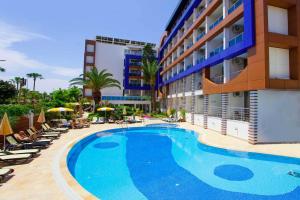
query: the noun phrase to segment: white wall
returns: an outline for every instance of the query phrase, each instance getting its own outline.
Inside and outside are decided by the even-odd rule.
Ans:
[[[186,113],[186,122],[187,122],[191,123],[192,121],[192,114],[190,113]]]
[[[204,122],[204,115],[200,114],[194,114],[194,124],[197,125],[202,126],[203,128]]]
[[[233,136],[244,140],[248,140],[248,135],[249,123],[247,122],[231,120],[227,120],[227,135]]]
[[[113,44],[108,44],[97,42],[96,45],[96,59],[95,64],[97,68],[101,70],[105,69],[109,72],[113,74],[113,77],[118,80],[121,84],[122,89],[121,90],[117,88],[110,88],[102,90],[102,95],[105,96],[123,96],[123,78],[124,60],[125,56],[124,54],[126,47],[126,46],[115,45]]]
[[[213,117],[208,117],[208,129],[210,129],[216,131],[221,132],[221,127],[222,129],[221,122],[221,118]]]
[[[263,91],[258,91],[258,142],[264,143],[281,142],[300,142],[300,91],[284,91],[267,90]]]
[[[268,6],[268,24],[269,32],[277,33],[281,34],[288,35],[288,10],[277,7],[272,6]]]
[[[289,79],[290,75],[289,64],[289,49],[285,49],[269,47],[269,68],[270,78],[275,79]]]

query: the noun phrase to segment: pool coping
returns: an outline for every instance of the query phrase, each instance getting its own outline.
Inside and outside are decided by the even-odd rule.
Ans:
[[[107,128],[94,132],[81,135],[64,146],[57,155],[53,163],[52,167],[54,176],[57,183],[61,188],[69,199],[85,199],[90,200],[99,199],[89,192],[83,187],[78,182],[71,174],[68,168],[67,163],[67,158],[68,154],[73,147],[81,140],[87,137],[96,133],[113,129],[119,129],[116,127],[114,128]],[[214,131],[203,129],[202,131],[200,127],[190,125],[186,126],[185,124],[181,123],[175,123],[179,126],[174,128],[184,129],[190,131],[194,131],[197,135],[197,140],[203,144],[214,147],[229,150],[238,151],[240,152],[265,154],[277,156],[289,157],[296,158],[300,158],[300,155],[297,157],[277,152],[271,153],[264,150],[254,149],[256,150],[248,150],[238,147],[227,146],[219,144],[212,144],[204,138],[205,134],[214,133]],[[142,124],[137,126],[130,126],[130,128],[134,128],[134,127],[138,128],[146,126]]]

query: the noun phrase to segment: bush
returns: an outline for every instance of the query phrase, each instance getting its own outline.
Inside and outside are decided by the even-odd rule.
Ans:
[[[10,99],[14,98],[17,94],[17,91],[14,85],[7,81],[0,80],[0,104],[9,103]]]

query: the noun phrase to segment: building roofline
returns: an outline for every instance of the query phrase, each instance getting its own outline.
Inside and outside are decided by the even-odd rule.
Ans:
[[[140,46],[151,45],[154,49],[156,46],[156,44],[152,43],[150,43],[139,41],[124,39],[110,37],[102,36],[96,36],[96,41],[99,42],[111,44],[123,45],[124,46],[129,45]]]
[[[168,30],[171,29],[172,25],[175,23],[177,18],[180,13],[180,12],[188,2],[188,0],[179,0],[179,1],[176,7],[171,16],[171,17],[168,22],[165,29],[166,31],[170,31]]]

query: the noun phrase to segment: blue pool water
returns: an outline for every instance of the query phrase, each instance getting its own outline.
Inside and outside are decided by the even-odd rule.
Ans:
[[[234,151],[212,147],[199,143],[195,132],[177,128],[149,127],[141,128],[114,129],[92,135],[77,143],[68,154],[67,161],[69,170],[76,180],[87,190],[97,197],[103,200],[141,200],[145,199],[156,200],[180,199],[185,200],[195,200],[199,199],[212,200],[226,200],[239,199],[252,200],[257,199],[261,200],[300,199],[300,178],[289,175],[289,171],[300,169],[300,159],[252,153]]]

